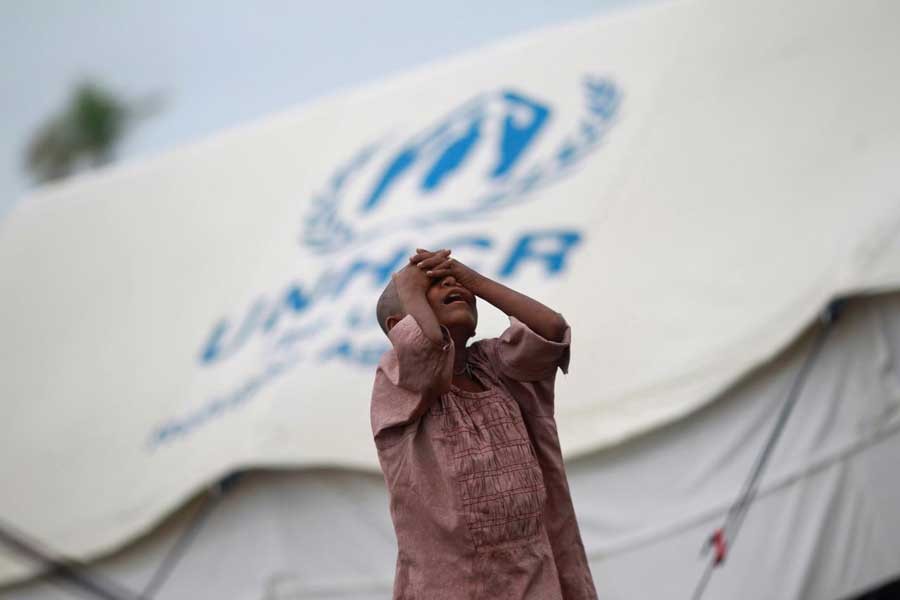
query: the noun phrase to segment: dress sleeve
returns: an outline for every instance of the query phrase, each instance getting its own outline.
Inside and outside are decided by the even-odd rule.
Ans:
[[[561,342],[550,341],[536,333],[523,323],[514,317],[510,317],[510,325],[497,340],[497,354],[501,368],[508,377],[520,381],[537,381],[549,378],[558,368],[567,374],[569,362],[571,330],[567,327]]]
[[[371,422],[373,434],[377,441],[389,429],[412,422],[424,414],[433,400],[449,387],[452,377],[453,343],[446,328],[442,328],[445,342],[441,345],[435,344],[422,331],[419,325],[411,315],[407,315],[391,329],[388,335],[393,348],[383,355],[376,372],[371,405]]]

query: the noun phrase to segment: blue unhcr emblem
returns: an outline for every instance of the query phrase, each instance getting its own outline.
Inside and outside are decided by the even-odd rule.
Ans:
[[[172,443],[249,404],[301,364],[339,362],[370,371],[389,344],[372,316],[374,300],[394,272],[404,264],[423,230],[433,224],[464,223],[464,227],[444,228],[439,247],[464,248],[480,261],[480,270],[502,279],[514,279],[523,271],[549,279],[563,275],[585,236],[577,225],[528,223],[525,227],[496,228],[482,218],[536,197],[532,192],[550,185],[573,173],[602,142],[616,118],[621,96],[616,86],[607,79],[588,79],[583,82],[583,100],[557,106],[517,90],[505,89],[476,96],[414,135],[392,136],[364,148],[333,173],[324,191],[317,195],[304,219],[300,242],[304,247],[326,255],[323,260],[305,260],[303,273],[293,273],[276,288],[256,292],[244,307],[213,320],[195,355],[200,367],[213,373],[212,392],[155,426],[147,439],[150,450]]]
[[[477,96],[451,112],[435,124],[397,144],[379,142],[365,147],[334,173],[326,189],[314,198],[312,208],[304,219],[301,243],[318,252],[328,252],[377,237],[386,232],[408,227],[422,228],[438,222],[467,220],[526,200],[530,192],[559,180],[597,147],[615,119],[621,94],[610,80],[588,78],[583,82],[584,109],[577,126],[547,155],[535,157],[538,144],[553,114],[553,108],[548,103],[510,89]],[[417,197],[417,205],[387,221],[376,217],[396,195],[405,193],[406,198]],[[468,185],[462,198],[454,193],[450,201],[433,201],[437,193],[465,176],[478,177],[475,185]],[[486,168],[480,173],[466,173],[467,167],[476,162]]]

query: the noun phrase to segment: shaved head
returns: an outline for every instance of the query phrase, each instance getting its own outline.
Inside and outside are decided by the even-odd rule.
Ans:
[[[391,316],[404,315],[405,312],[398,294],[395,282],[392,278],[382,293],[377,302],[376,313],[378,323],[384,332],[388,334],[387,319]]]

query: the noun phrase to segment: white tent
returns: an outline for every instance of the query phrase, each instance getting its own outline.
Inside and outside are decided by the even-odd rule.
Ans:
[[[896,466],[900,450],[900,294],[851,300],[813,368],[732,554],[713,577],[706,599],[845,599],[900,575],[900,520],[897,515],[900,497]],[[812,337],[809,333],[695,414],[613,448],[569,461],[570,484],[594,577],[604,599],[689,598],[704,565],[697,555],[704,540],[720,524],[766,438],[787,391],[807,357]],[[210,509],[156,598],[375,599],[389,598],[396,550],[383,479],[378,475],[327,469],[323,470],[254,472],[243,475],[219,500],[196,499],[147,536],[91,566],[88,574],[108,577],[135,590],[144,589],[156,571],[204,505]],[[64,581],[56,578],[9,587],[0,597],[30,600],[59,597]]]
[[[0,493],[0,518],[69,557],[92,561],[147,533],[201,487],[238,468],[303,466],[374,469],[367,405],[373,360],[386,344],[369,313],[384,279],[423,238],[455,249],[461,259],[558,307],[574,326],[573,372],[559,383],[558,423],[571,464],[573,494],[599,587],[614,599],[689,594],[699,543],[739,488],[802,351],[787,347],[834,295],[896,289],[900,283],[900,217],[895,166],[900,155],[899,5],[890,1],[759,3],[695,0],[543,32],[252,125],[168,155],[41,191],[0,224],[0,395],[4,400],[0,477],[13,484]],[[891,510],[898,496],[886,469],[896,451],[896,300],[854,302],[807,384],[789,436],[782,440],[735,552],[710,586],[710,598],[839,598],[900,574]],[[174,597],[259,597],[263,588],[273,597],[384,597],[392,562],[392,537],[379,478],[333,471],[247,476],[214,515],[197,547],[164,589]],[[97,564],[137,588],[178,526],[169,521],[162,529]],[[0,549],[0,579],[11,585],[36,573],[38,566]],[[50,595],[41,583],[9,588],[14,597]],[[502,316],[485,312],[480,332],[498,334]],[[734,383],[777,354],[779,358],[735,387]]]

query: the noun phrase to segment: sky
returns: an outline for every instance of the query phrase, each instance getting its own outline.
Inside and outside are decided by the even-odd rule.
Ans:
[[[40,0],[0,3],[0,132],[0,220],[33,186],[22,164],[23,149],[36,128],[63,107],[72,86],[90,78],[129,98],[158,92],[164,99],[163,111],[135,127],[119,151],[119,161],[134,161],[201,138],[225,128],[366,83],[522,33],[591,16],[632,9],[658,0],[456,0],[452,3],[415,0],[357,0],[236,2],[228,0],[82,1]]]

